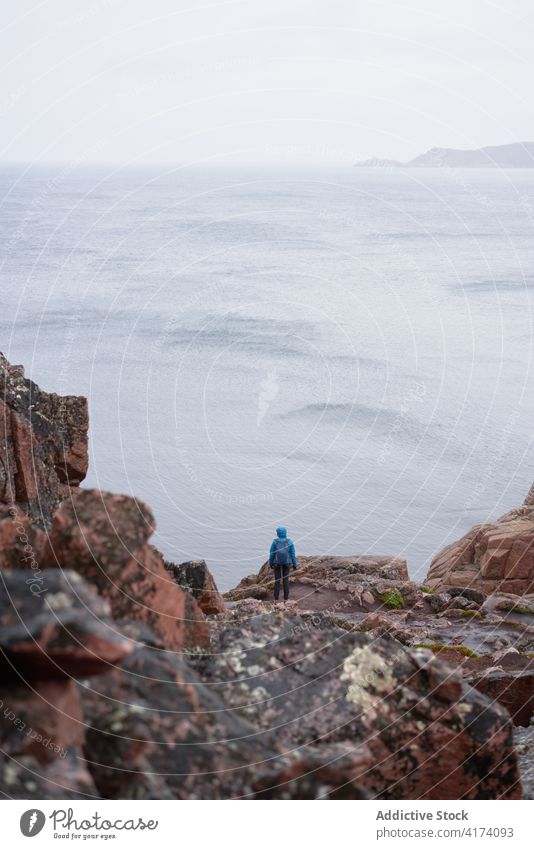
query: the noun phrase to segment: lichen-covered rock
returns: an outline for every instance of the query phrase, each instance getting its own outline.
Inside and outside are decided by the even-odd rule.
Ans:
[[[176,564],[165,561],[165,567],[179,587],[194,597],[203,613],[207,615],[214,615],[224,612],[225,608],[224,599],[218,590],[212,575],[203,559]]]
[[[534,482],[533,482],[526,497],[525,498],[523,504],[523,506],[529,507],[534,506]]]
[[[291,601],[283,610],[253,598],[226,609],[204,561],[166,566],[149,540],[155,523],[147,506],[129,497],[76,489],[87,468],[87,409],[85,399],[48,396],[0,357],[0,792],[9,798],[334,799],[520,798],[509,714],[464,681],[465,678],[495,683],[497,674],[527,670],[526,647],[532,637],[527,608],[506,608],[506,616],[497,615],[490,583],[470,589],[470,576],[502,562],[508,594],[526,580],[528,522],[534,522],[534,509],[527,505],[502,520],[515,535],[505,558],[497,535],[474,533],[444,594],[427,593],[409,578],[405,561],[390,557],[300,557],[298,571],[291,575]],[[249,576],[228,597],[271,597],[273,574],[266,563],[256,576]],[[482,645],[494,641],[494,655],[480,657],[461,643],[479,638]],[[434,636],[433,650],[405,648]],[[504,625],[509,609],[519,621]],[[442,662],[446,652],[457,668]]]
[[[220,694],[236,713],[267,733],[273,728],[287,747],[318,747],[328,744],[345,744],[348,751],[362,745],[369,753],[368,760],[352,778],[374,797],[397,799],[519,798],[520,794],[516,761],[512,744],[512,725],[506,711],[463,683],[461,674],[423,650],[408,650],[398,643],[327,627],[317,627],[285,612],[244,617],[239,605],[213,625],[213,649],[202,675],[212,681],[212,691]]]
[[[3,680],[22,676],[22,680],[48,678],[79,677],[102,671],[124,659],[132,650],[132,642],[119,633],[111,621],[109,606],[77,573],[55,569],[36,572],[17,570],[0,573],[0,668]]]
[[[96,586],[100,594],[108,600],[114,617],[145,621],[160,637],[167,648],[178,651],[209,646],[209,636],[204,617],[193,597],[181,591],[165,568],[160,554],[147,542],[155,526],[154,518],[146,505],[134,498],[93,490],[80,489],[72,492],[71,497],[63,502],[54,515],[43,560],[45,566],[74,569]]]
[[[64,491],[63,486],[77,487],[87,473],[88,459],[87,444],[88,416],[86,398],[71,396],[62,397],[44,392],[32,381],[25,379],[23,369],[18,366],[11,366],[0,353],[0,503],[20,506],[40,527],[47,527]]]
[[[78,489],[55,511],[48,537],[48,545],[44,561],[44,567],[69,567],[69,562],[103,593],[108,593],[115,577],[146,543],[155,528],[155,521],[149,508],[142,502],[129,496],[113,494],[97,490]]]
[[[528,726],[534,718],[534,658],[525,659],[524,668],[512,669],[495,668],[481,671],[470,678],[472,684],[489,698],[498,702],[508,709],[514,724],[522,726]]]

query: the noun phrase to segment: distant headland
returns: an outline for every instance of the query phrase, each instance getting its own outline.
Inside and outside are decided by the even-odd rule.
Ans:
[[[356,167],[404,167],[408,168],[417,167],[433,168],[440,167],[469,168],[534,168],[534,142],[519,142],[516,143],[465,150],[459,149],[434,147],[407,162],[385,159],[373,158],[355,163]]]

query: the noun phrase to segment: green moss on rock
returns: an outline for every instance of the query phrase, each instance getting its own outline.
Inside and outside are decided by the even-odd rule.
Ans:
[[[377,597],[384,605],[391,609],[404,609],[405,605],[404,600],[399,590],[395,586],[393,588],[382,593],[379,593]]]

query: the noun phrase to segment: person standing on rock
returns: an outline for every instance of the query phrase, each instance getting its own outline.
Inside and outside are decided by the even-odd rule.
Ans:
[[[271,545],[269,557],[269,563],[274,572],[275,581],[274,584],[274,601],[278,602],[279,598],[281,581],[283,579],[284,601],[287,602],[289,595],[289,575],[291,564],[296,571],[297,565],[294,543],[287,536],[287,531],[285,527],[279,527],[276,532],[277,536],[273,541]]]

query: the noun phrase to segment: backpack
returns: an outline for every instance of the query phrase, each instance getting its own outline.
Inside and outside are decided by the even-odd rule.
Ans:
[[[274,564],[286,566],[290,563],[290,555],[289,551],[290,541],[288,538],[278,538],[275,540],[276,546],[276,550],[274,556]]]

